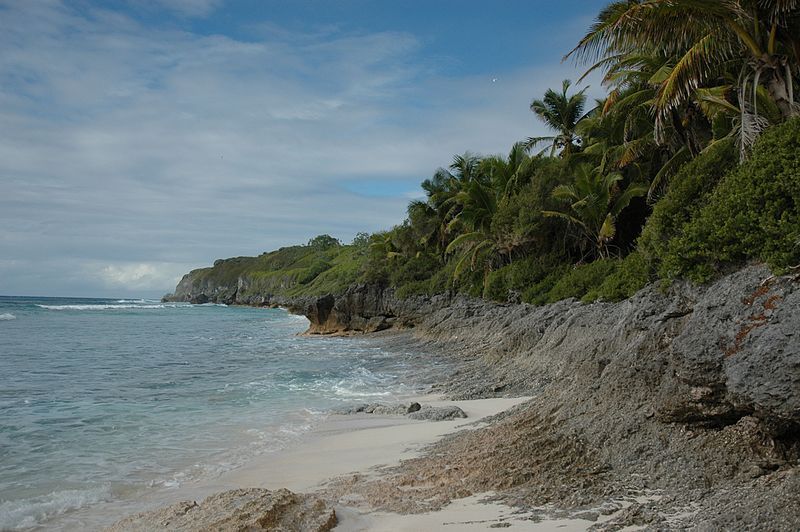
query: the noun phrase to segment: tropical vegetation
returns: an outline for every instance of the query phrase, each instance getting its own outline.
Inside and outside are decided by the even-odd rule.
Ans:
[[[800,77],[800,0],[620,0],[609,4],[565,59],[579,62],[588,73],[600,72],[608,95],[589,103],[585,87],[567,80],[530,103],[530,110],[552,133],[520,140],[504,155],[461,154],[420,184],[426,197],[409,203],[406,220],[394,228],[371,235],[360,234],[351,245],[341,245],[325,234],[306,245],[288,249],[298,260],[283,267],[268,254],[246,267],[249,276],[290,294],[332,292],[359,281],[394,287],[401,297],[452,291],[499,300],[541,304],[568,298],[616,300],[629,297],[648,282],[686,277],[702,282],[751,260],[766,262],[778,272],[800,265],[800,109],[795,88]],[[226,261],[214,267],[242,270],[241,264]]]

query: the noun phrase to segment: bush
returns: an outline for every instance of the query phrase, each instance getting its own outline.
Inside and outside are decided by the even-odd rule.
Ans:
[[[666,194],[655,205],[638,241],[638,250],[646,261],[656,265],[663,261],[667,254],[668,243],[670,239],[682,233],[686,225],[701,207],[706,204],[709,196],[725,173],[735,168],[738,155],[733,141],[729,139],[717,143],[692,161],[682,167],[672,179]]]
[[[591,290],[583,297],[583,301],[589,302],[597,300],[613,301],[621,301],[632,296],[651,281],[651,273],[649,264],[642,254],[638,252],[634,252],[621,260],[613,273],[606,277],[600,286]]]
[[[400,299],[405,299],[412,296],[431,295],[431,284],[430,280],[422,280],[410,282],[396,289],[395,295]]]
[[[298,279],[299,284],[307,284],[314,280],[320,274],[331,268],[331,264],[323,259],[317,259],[307,268],[305,273]]]
[[[781,271],[800,262],[800,119],[793,119],[764,133],[754,149],[751,158],[723,179],[710,197],[708,202],[685,228],[682,234],[670,240],[664,260],[659,272],[664,278],[686,277],[699,282],[708,281],[727,268],[740,265],[753,258],[765,262],[777,272]]]
[[[489,273],[485,281],[483,295],[484,299],[500,302],[505,302],[508,300],[509,292],[508,279],[509,267],[505,267]]]
[[[540,280],[529,287],[523,293],[522,298],[524,302],[535,305],[543,305],[548,303],[548,294],[550,291],[562,277],[570,271],[572,267],[568,265],[562,265],[553,269]]]
[[[394,258],[392,266],[389,271],[389,280],[391,285],[398,288],[408,283],[429,279],[441,266],[439,259],[429,254],[420,254],[409,258],[399,256]]]
[[[593,289],[597,288],[604,282],[606,278],[614,272],[618,266],[620,261],[616,259],[596,260],[591,263],[577,266],[562,275],[547,294],[545,302],[552,303],[569,298],[581,298]]]
[[[544,255],[534,255],[523,258],[490,273],[485,284],[483,298],[501,302],[508,301],[510,294],[514,292],[523,295],[525,301],[524,293],[530,292],[529,296],[534,297],[530,290],[548,276],[554,269],[558,269],[559,273],[563,274],[565,270],[559,268],[564,266],[563,259],[554,253]],[[547,286],[548,291],[552,287],[552,283]]]

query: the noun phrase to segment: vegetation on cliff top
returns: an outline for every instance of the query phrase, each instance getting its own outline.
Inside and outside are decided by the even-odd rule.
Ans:
[[[505,155],[479,156],[466,152],[422,182],[426,198],[409,203],[407,220],[388,231],[358,236],[350,246],[323,234],[305,246],[288,247],[258,257],[229,259],[194,273],[197,278],[240,284],[240,291],[287,296],[341,292],[353,282],[372,282],[394,287],[400,296],[457,291],[501,301],[520,300],[539,305],[572,296],[586,301],[627,298],[651,280],[687,277],[701,282],[749,260],[761,260],[780,270],[800,264],[800,127],[794,90],[800,69],[800,3],[771,0],[690,1],[678,0],[626,0],[611,3],[569,55],[604,73],[607,97],[589,104],[583,90],[568,82],[531,103],[530,110],[554,132],[551,136],[521,140]]]

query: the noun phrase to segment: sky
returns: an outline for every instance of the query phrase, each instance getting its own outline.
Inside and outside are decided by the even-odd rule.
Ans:
[[[111,0],[0,0],[0,294],[103,297],[155,297],[171,291],[184,273],[226,257],[257,254],[327,233],[347,244],[356,233],[388,229],[403,220],[408,200],[422,196],[419,183],[465,150],[484,155],[508,152],[513,142],[548,132],[529,110],[530,101],[582,74],[586,67],[561,59],[585,32],[606,0]],[[589,96],[600,97],[604,92],[595,79],[588,78]]]

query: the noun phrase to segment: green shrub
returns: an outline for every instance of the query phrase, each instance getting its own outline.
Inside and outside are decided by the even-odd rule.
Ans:
[[[323,259],[317,259],[307,268],[305,273],[298,279],[299,284],[307,284],[314,280],[320,274],[331,268],[331,264],[327,261]]]
[[[404,299],[414,296],[427,295],[431,295],[431,291],[430,287],[431,283],[429,279],[424,280],[413,281],[403,285],[401,287],[397,288],[395,294],[397,298]]]
[[[682,234],[670,240],[664,261],[659,271],[662,277],[671,278],[682,276],[701,282],[706,282],[730,266],[740,265],[753,258],[765,262],[778,272],[800,262],[800,119],[793,119],[764,133],[757,143],[749,160],[725,177],[711,195],[708,202],[686,227]]]
[[[649,263],[640,252],[634,252],[620,261],[616,269],[597,287],[591,290],[583,297],[583,301],[589,302],[597,300],[614,301],[621,301],[632,296],[650,282],[651,276]]]
[[[389,271],[389,280],[391,285],[395,287],[400,287],[407,283],[429,279],[441,266],[440,260],[428,254],[420,254],[409,258],[399,256],[392,259],[393,264]]]
[[[494,301],[507,302],[512,292],[519,293],[525,301],[524,293],[529,292],[528,296],[533,297],[538,291],[530,289],[536,286],[556,269],[562,274],[567,270],[558,269],[564,265],[563,259],[553,253],[544,255],[533,255],[516,260],[512,263],[490,273],[485,284],[483,297]],[[549,290],[554,283],[549,283],[545,292]]]
[[[455,261],[452,260],[447,263],[432,276],[429,281],[429,295],[438,294],[448,292],[458,287],[454,286],[453,273],[455,269]]]
[[[550,291],[562,277],[573,268],[568,265],[561,265],[556,267],[549,272],[537,282],[528,287],[523,293],[522,300],[527,303],[535,305],[543,305],[548,303],[548,295]]]
[[[577,266],[562,275],[547,294],[545,303],[552,303],[569,298],[581,298],[593,289],[597,288],[604,282],[606,278],[614,272],[618,266],[620,261],[616,259],[604,259]]]
[[[638,250],[648,262],[657,265],[666,257],[669,240],[682,233],[685,226],[699,209],[706,204],[709,196],[721,178],[730,170],[735,168],[738,155],[733,141],[729,139],[713,145],[692,161],[682,167],[672,179],[666,193],[655,205],[638,241]]]
[[[500,269],[490,272],[485,280],[483,294],[484,299],[500,302],[504,302],[508,301],[509,291],[508,276],[510,267],[505,267]]]

